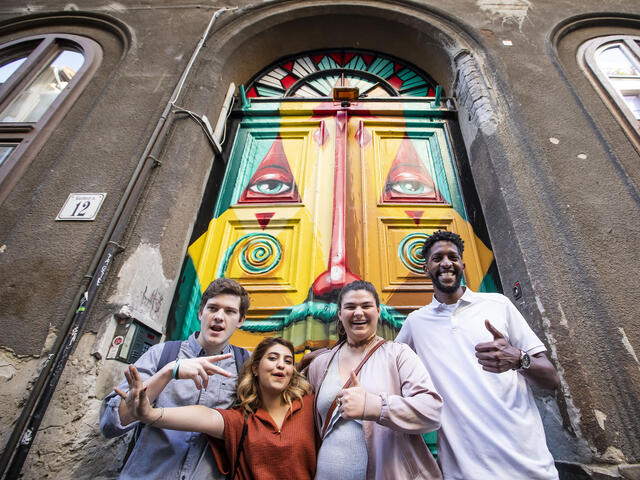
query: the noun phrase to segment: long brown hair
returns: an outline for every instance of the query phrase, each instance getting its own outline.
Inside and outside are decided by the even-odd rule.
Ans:
[[[295,351],[292,343],[280,337],[266,337],[258,344],[250,358],[244,365],[238,381],[237,392],[237,396],[239,404],[247,414],[253,414],[262,404],[259,388],[258,378],[253,372],[253,366],[257,368],[261,360],[269,349],[275,344],[279,344],[290,350],[292,356],[295,356]],[[310,383],[296,370],[294,364],[294,370],[289,384],[282,394],[285,401],[290,407],[293,401],[297,399],[301,399],[304,395],[311,393],[312,389]]]

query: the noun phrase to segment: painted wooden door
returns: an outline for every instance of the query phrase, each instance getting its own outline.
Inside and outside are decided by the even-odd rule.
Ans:
[[[363,117],[355,115],[349,121],[349,210],[348,215],[352,241],[348,245],[348,254],[354,273],[375,285],[385,306],[381,328],[385,337],[392,338],[408,313],[431,301],[434,288],[423,272],[422,246],[428,235],[439,229],[453,231],[461,235],[465,243],[465,257],[466,267],[464,281],[475,290],[485,290],[484,282],[493,259],[492,253],[475,234],[467,218],[453,159],[446,122],[436,117],[427,117],[414,105],[402,109],[403,115],[390,115],[382,110],[379,115]]]
[[[376,286],[383,304],[380,334],[393,339],[407,313],[430,301],[433,288],[422,272],[420,249],[425,237],[439,228],[458,232],[465,240],[466,281],[473,289],[482,289],[493,257],[491,251],[479,240],[467,220],[453,160],[446,123],[426,102],[355,103],[344,107],[338,103],[284,102],[255,103],[243,116],[208,230],[189,247],[189,260],[193,266],[196,287],[185,289],[192,316],[200,294],[212,279],[223,276],[238,280],[251,294],[251,306],[245,326],[231,338],[236,345],[254,347],[264,335],[280,335],[291,340],[299,351],[326,345],[335,340],[335,298],[340,287],[355,279],[368,280]],[[190,330],[200,327],[192,317]]]

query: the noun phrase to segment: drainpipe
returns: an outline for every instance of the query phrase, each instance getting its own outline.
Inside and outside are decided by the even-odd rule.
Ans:
[[[104,281],[115,256],[123,250],[120,243],[152,171],[160,163],[157,159],[164,146],[168,132],[174,117],[172,109],[180,94],[194,64],[216,20],[222,12],[236,8],[221,8],[215,12],[200,39],[171,96],[149,140],[123,195],[104,237],[92,261],[89,269],[62,326],[61,331],[31,391],[17,423],[14,428],[0,459],[0,475],[5,475],[5,480],[18,478],[64,368],[86,321],[87,315]]]

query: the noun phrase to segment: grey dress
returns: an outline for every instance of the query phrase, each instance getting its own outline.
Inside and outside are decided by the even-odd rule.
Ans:
[[[334,411],[320,448],[317,460],[316,480],[364,480],[366,477],[368,458],[361,420],[346,420],[341,417],[337,407]],[[331,361],[326,375],[317,394],[317,408],[324,425],[325,418],[332,403],[341,389],[343,384],[340,378],[338,367],[338,353]]]

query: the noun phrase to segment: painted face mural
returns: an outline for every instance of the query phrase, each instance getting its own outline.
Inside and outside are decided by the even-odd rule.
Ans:
[[[351,51],[301,56],[281,63],[257,78],[248,89],[251,105],[245,108],[208,229],[190,245],[180,288],[174,308],[176,325],[173,337],[184,338],[198,327],[197,308],[202,290],[215,278],[224,276],[237,280],[250,292],[251,306],[244,326],[230,339],[235,344],[252,348],[266,335],[280,335],[293,342],[297,351],[329,345],[336,339],[336,292],[351,280],[364,279],[375,284],[382,301],[378,332],[388,338],[394,338],[407,313],[429,302],[434,288],[423,273],[422,242],[434,230],[445,229],[459,233],[465,242],[465,282],[476,290],[495,290],[489,270],[494,256],[468,223],[450,145],[447,120],[432,104],[433,85],[427,77],[406,65],[385,57]],[[358,87],[368,97],[347,105],[318,98],[318,102],[282,100],[278,97],[327,97],[336,83]],[[373,97],[388,97],[386,101],[367,101]]]

